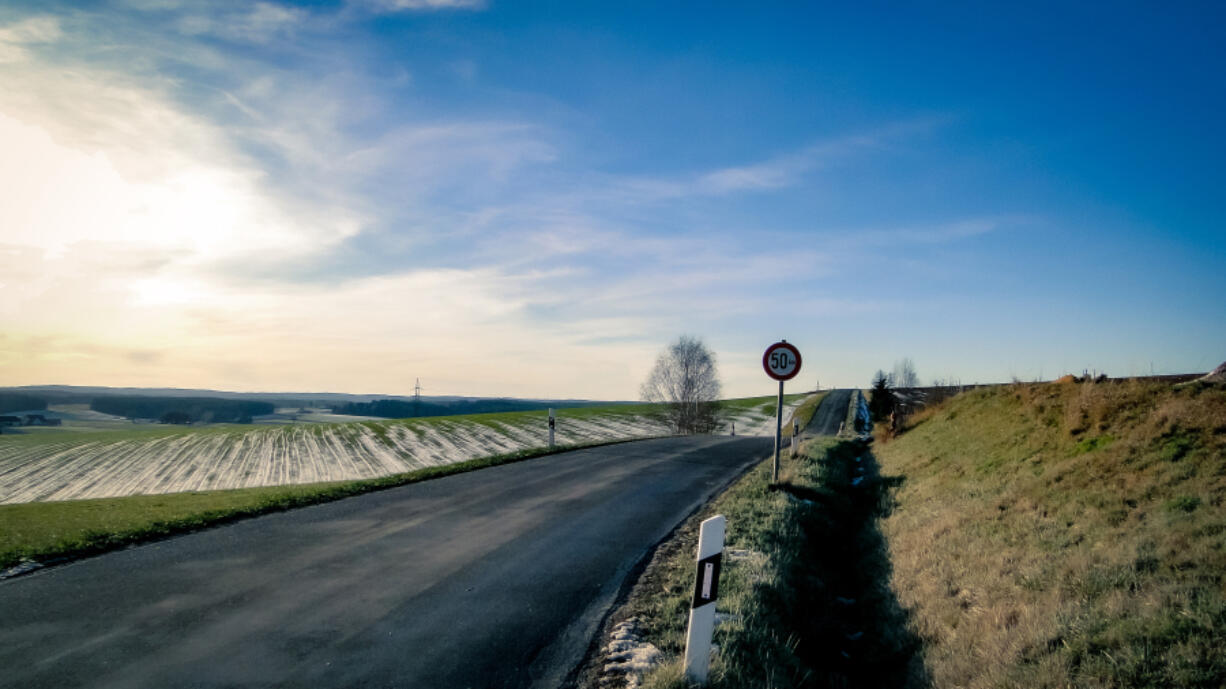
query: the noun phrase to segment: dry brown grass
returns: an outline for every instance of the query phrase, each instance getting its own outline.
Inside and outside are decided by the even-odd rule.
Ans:
[[[936,687],[1143,686],[1222,686],[1226,679],[1226,547],[1226,515],[1226,386],[1131,381],[1022,385],[976,390],[913,416],[904,435],[876,448],[883,472],[906,476],[894,514],[883,523],[894,565],[894,583],[902,604],[914,610],[913,629],[926,641],[925,659]]]

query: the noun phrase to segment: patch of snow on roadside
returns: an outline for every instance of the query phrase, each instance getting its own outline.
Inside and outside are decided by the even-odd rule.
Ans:
[[[773,413],[764,414],[756,408],[744,410],[726,420],[734,424],[737,436],[773,437],[775,433],[776,418]],[[795,410],[803,401],[803,399],[792,402],[785,402],[783,409],[784,424],[788,422]],[[726,423],[722,428],[723,432],[728,434],[731,430]]]
[[[1215,383],[1219,383],[1226,382],[1226,363],[1225,361],[1211,372],[1197,379],[1199,381]]]
[[[638,630],[639,618],[630,618],[615,625],[610,635],[611,641],[602,649],[605,662],[601,671],[601,685],[619,685],[628,689],[636,689],[640,686],[643,675],[661,661],[662,652],[651,643],[642,640]]]

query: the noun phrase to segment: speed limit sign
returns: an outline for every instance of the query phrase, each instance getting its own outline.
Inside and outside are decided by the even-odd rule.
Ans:
[[[768,376],[781,382],[791,379],[797,375],[801,366],[801,355],[796,347],[783,340],[768,347],[763,356],[763,366]]]

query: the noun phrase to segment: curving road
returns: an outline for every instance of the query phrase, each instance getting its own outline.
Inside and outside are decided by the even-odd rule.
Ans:
[[[650,440],[576,451],[450,477],[256,519],[82,561],[0,583],[0,687],[431,687],[557,687],[577,663],[633,565],[698,505],[770,451],[772,439],[699,437]]]
[[[853,391],[852,389],[833,389],[823,398],[810,421],[802,432],[807,435],[824,435],[831,436],[836,435],[846,418]]]

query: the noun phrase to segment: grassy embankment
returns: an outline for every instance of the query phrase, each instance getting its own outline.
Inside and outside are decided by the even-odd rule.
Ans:
[[[1226,385],[1125,382],[1017,385],[971,391],[918,415],[900,437],[875,448],[885,471],[905,476],[893,515],[882,523],[893,558],[895,591],[914,615],[910,628],[924,640],[926,665],[935,687],[1226,687],[1226,438]]]
[[[96,499],[0,505],[0,569],[26,561],[45,561],[86,556],[242,518],[314,504],[444,476],[551,454],[547,448],[536,447],[371,479]],[[71,438],[85,443],[120,439],[144,439],[193,433],[238,435],[251,429],[227,424],[193,429],[157,427],[72,432]],[[468,422],[502,428],[540,419],[542,411],[440,417],[450,424]],[[609,420],[638,417],[651,410],[651,405],[614,405],[566,410],[566,417]],[[752,398],[727,401],[727,409],[731,414],[752,409],[774,410],[774,398]],[[23,436],[6,436],[5,442],[39,445],[63,441],[63,433],[37,433]],[[403,424],[413,428],[431,423],[431,418],[360,422],[380,435],[391,424]],[[611,441],[559,445],[555,452],[616,442]]]
[[[825,395],[825,393],[819,393],[810,395],[794,409],[791,415],[790,421],[795,422],[802,431],[808,424],[811,420],[821,400]],[[793,424],[789,422],[784,424],[782,432],[783,437],[791,438]],[[785,403],[791,398],[799,397],[802,395],[785,395]]]
[[[891,482],[880,479],[864,444],[820,437],[803,444],[798,459],[783,459],[780,486],[770,485],[771,460],[764,461],[689,521],[656,555],[613,620],[637,617],[642,638],[660,648],[668,659],[645,678],[643,687],[683,687],[681,658],[692,590],[697,523],[710,516],[721,513],[729,520],[714,642],[718,649],[712,665],[711,686],[747,688],[809,686],[899,686],[904,678],[922,673],[917,640],[906,630],[904,615],[888,589],[889,565],[878,523]]]
[[[868,447],[823,438],[805,445],[803,459],[786,463],[783,490],[769,490],[769,463],[759,467],[717,500],[659,551],[616,618],[638,617],[645,638],[672,658],[645,679],[648,687],[682,687],[680,664],[698,520],[719,512],[729,517],[729,529],[712,684],[719,687],[862,686],[1011,687],[1218,687],[1226,685],[1226,548],[1226,387],[1131,381],[1122,383],[1021,385],[972,391],[916,416],[901,437],[877,446],[884,477]]]

